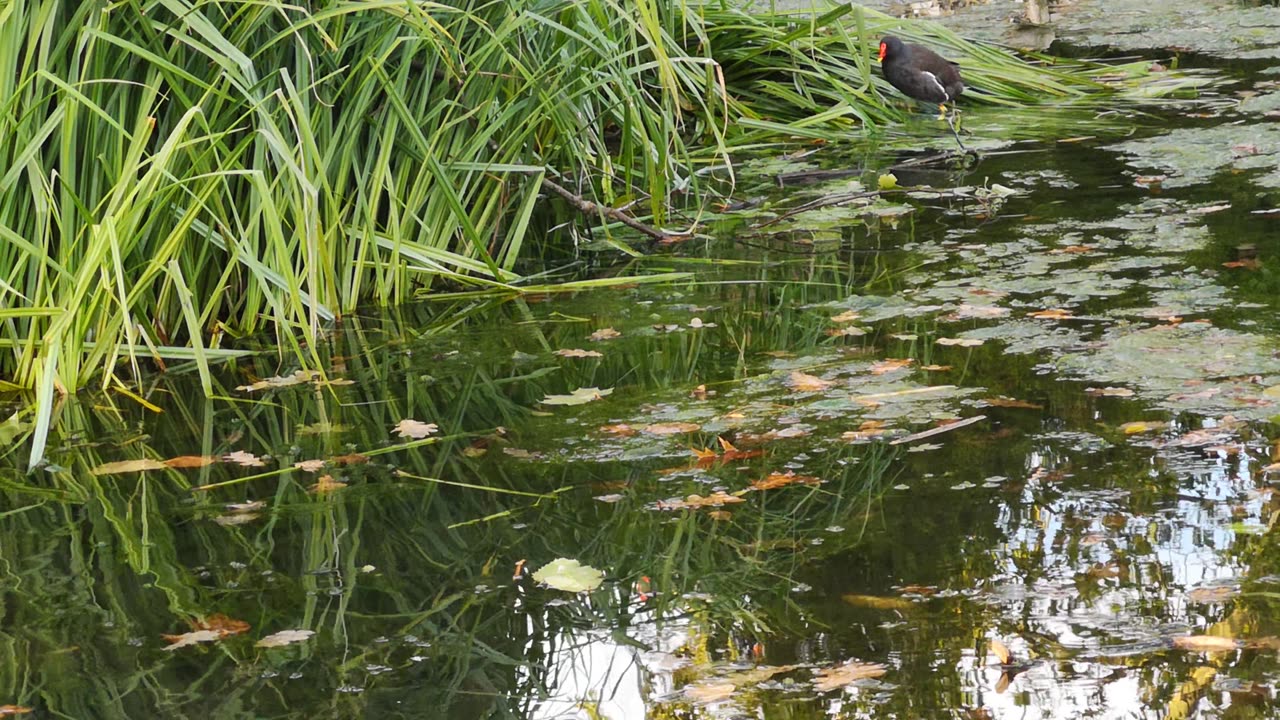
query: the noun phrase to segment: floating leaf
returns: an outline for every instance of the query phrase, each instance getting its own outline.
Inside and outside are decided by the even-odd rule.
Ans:
[[[876,678],[884,675],[887,670],[886,666],[875,663],[867,663],[856,661],[849,661],[842,665],[832,668],[823,669],[818,671],[818,676],[814,681],[814,688],[821,693],[841,688],[858,680],[870,678]]]
[[[220,636],[225,637],[244,633],[251,629],[251,625],[244,621],[231,618],[221,613],[215,613],[202,620],[196,620],[191,623],[194,629],[218,632]]]
[[[1135,434],[1164,429],[1169,424],[1165,422],[1149,421],[1135,421],[1122,424],[1119,429],[1126,434]]]
[[[260,380],[249,385],[237,386],[237,390],[248,392],[252,392],[269,389],[282,388],[305,383],[321,378],[321,372],[310,370],[300,370],[290,375],[273,377]]]
[[[1127,388],[1115,387],[1105,387],[1101,388],[1087,388],[1084,392],[1091,395],[1103,397],[1131,397],[1135,395],[1134,391]]]
[[[571,358],[592,358],[603,357],[603,354],[597,351],[578,349],[557,349],[553,354],[564,357]]]
[[[545,565],[533,574],[533,579],[552,588],[569,592],[584,592],[596,589],[603,583],[604,573],[592,567],[583,565],[577,559],[558,558]]]
[[[638,434],[640,432],[628,424],[614,424],[600,427],[600,431],[606,434],[622,437],[630,437]]]
[[[1192,652],[1227,652],[1235,650],[1239,647],[1239,643],[1231,638],[1207,635],[1191,636],[1175,637],[1172,641],[1175,648]]]
[[[402,419],[395,427],[393,432],[403,438],[422,439],[438,432],[438,426],[433,423],[426,423],[413,419]]]
[[[789,471],[785,473],[773,473],[762,479],[751,482],[751,487],[757,490],[767,490],[779,488],[798,483],[809,485],[816,485],[822,482],[818,477],[806,475],[798,475],[793,472]]]
[[[166,651],[173,651],[180,648],[197,644],[217,641],[222,637],[218,632],[210,630],[199,630],[175,635],[161,635],[165,639],[171,643],[163,649]]]
[[[238,512],[236,513],[214,517],[214,522],[222,526],[235,526],[247,524],[257,519],[261,515],[253,512]]]
[[[892,610],[896,611],[909,610],[914,607],[914,603],[903,598],[879,596],[856,594],[845,594],[841,596],[843,602],[859,607],[865,607],[880,610]]]
[[[604,398],[612,393],[613,389],[603,389],[592,387],[576,389],[567,395],[546,395],[541,403],[547,405],[572,406],[580,405]]]
[[[1239,590],[1230,586],[1212,586],[1196,588],[1187,593],[1187,597],[1191,602],[1202,603],[1221,603],[1226,601],[1239,594]]]
[[[360,453],[349,453],[349,454],[331,457],[328,461],[337,466],[349,466],[363,464],[369,462],[369,457]]]
[[[786,381],[786,385],[796,391],[801,392],[820,392],[830,387],[833,383],[821,378],[798,371],[792,371]]]
[[[281,631],[265,637],[258,641],[254,646],[272,648],[281,647],[307,640],[314,635],[314,631],[302,629],[296,629]]]
[[[846,323],[855,321],[861,318],[860,313],[851,310],[839,314],[831,318],[831,321],[837,323]]]
[[[316,483],[315,483],[308,488],[308,492],[316,494],[325,494],[346,487],[347,483],[339,481],[334,478],[330,475],[326,474],[319,477]]]
[[[164,462],[149,458],[137,459],[105,463],[92,469],[90,474],[97,475],[104,475],[167,469],[168,467]]]
[[[737,688],[733,683],[717,682],[702,682],[683,687],[683,694],[689,699],[696,703],[707,704],[724,701],[731,697]]]
[[[871,373],[877,375],[886,374],[890,372],[910,366],[915,362],[913,359],[908,358],[906,359],[886,359],[874,363],[870,369]]]
[[[1043,409],[1042,405],[1020,400],[1003,397],[992,397],[990,398],[984,398],[984,402],[995,407],[1029,409]]]
[[[935,342],[939,345],[946,346],[975,347],[984,344],[985,340],[974,338],[938,338]]]
[[[617,338],[621,336],[621,333],[610,327],[606,327],[593,332],[589,337],[590,340],[595,341],[603,341]]]
[[[706,507],[718,507],[728,504],[744,503],[744,498],[734,495],[729,495],[722,491],[718,491],[708,496],[704,497],[700,495],[694,494],[682,499],[678,498],[658,501],[657,508],[665,510],[688,509],[696,509]]]
[[[644,432],[655,435],[664,436],[695,432],[701,429],[700,425],[689,422],[667,422],[651,424],[643,428]]]
[[[1012,655],[1009,649],[1002,641],[997,638],[992,638],[989,642],[989,647],[990,651],[1001,665],[1006,665],[1010,664]]]
[[[164,461],[164,465],[171,468],[195,468],[204,467],[216,462],[216,458],[205,456],[177,456]]]
[[[244,451],[234,451],[221,457],[223,461],[240,465],[246,467],[264,467],[265,463],[259,457]]]
[[[1066,319],[1074,317],[1073,312],[1066,309],[1056,308],[1028,313],[1028,317],[1039,319]]]

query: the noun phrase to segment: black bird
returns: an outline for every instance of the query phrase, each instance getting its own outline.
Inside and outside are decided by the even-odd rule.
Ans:
[[[947,115],[945,103],[954,100],[964,91],[965,87],[956,63],[947,60],[926,47],[905,43],[894,36],[886,36],[880,42],[878,55],[887,81],[906,96],[917,100],[937,104],[940,111],[939,119],[946,119],[959,143],[959,137],[951,120]]]

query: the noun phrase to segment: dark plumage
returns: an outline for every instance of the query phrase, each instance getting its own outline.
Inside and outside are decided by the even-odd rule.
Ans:
[[[945,102],[952,101],[964,91],[965,87],[956,64],[947,60],[923,46],[905,43],[896,37],[886,36],[880,41],[879,56],[886,80],[903,94],[917,100],[937,104],[945,118]]]

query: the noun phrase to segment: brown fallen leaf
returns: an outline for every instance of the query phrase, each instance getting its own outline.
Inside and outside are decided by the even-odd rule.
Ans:
[[[630,437],[638,434],[640,432],[628,424],[616,424],[612,425],[601,426],[600,431],[606,434],[622,437]]]
[[[792,371],[785,382],[786,385],[797,392],[820,392],[825,390],[831,386],[832,382],[809,374],[798,371]]]
[[[656,423],[645,426],[643,431],[650,434],[662,436],[688,433],[695,432],[701,429],[700,425],[689,422],[667,422],[665,423]]]
[[[818,670],[818,676],[814,681],[814,688],[821,693],[841,688],[858,680],[879,677],[885,674],[887,670],[886,666],[875,663],[867,663],[851,660],[837,667]]]
[[[191,621],[192,629],[218,632],[223,637],[246,633],[252,626],[247,622],[229,617],[221,613],[216,613],[201,620]]]
[[[34,710],[29,707],[9,704],[7,705],[0,705],[0,716],[27,714]]]
[[[1023,409],[1033,409],[1037,410],[1044,409],[1042,405],[1020,400],[1003,397],[991,397],[989,398],[984,398],[983,402],[996,407]]]
[[[266,463],[256,455],[243,451],[233,451],[222,456],[223,461],[240,465],[246,467],[265,467]]]
[[[298,461],[293,464],[294,468],[307,472],[316,472],[324,468],[324,461],[319,459],[310,459],[308,460]]]
[[[197,468],[206,466],[215,463],[217,459],[207,456],[178,456],[163,461],[166,466],[172,468]]]
[[[1186,636],[1173,638],[1172,643],[1175,648],[1192,652],[1227,652],[1236,650],[1239,646],[1238,642],[1231,638],[1208,635]]]
[[[1008,648],[1002,641],[997,638],[992,638],[989,642],[989,648],[991,653],[1001,665],[1006,665],[1010,664],[1012,656]]]
[[[691,685],[683,687],[683,695],[697,704],[707,704],[724,701],[730,698],[736,689],[734,683],[714,682],[703,682]]]
[[[222,637],[218,632],[210,630],[199,630],[175,635],[162,635],[162,637],[171,644],[162,649],[166,651],[173,651],[180,648],[197,644],[217,641]]]
[[[745,502],[743,498],[735,495],[729,495],[722,491],[718,491],[706,497],[694,494],[684,498],[677,498],[657,501],[656,505],[658,509],[666,510],[687,509],[696,509],[706,507],[720,507],[727,504],[733,504]]]
[[[315,634],[314,631],[302,629],[297,629],[293,630],[284,630],[265,637],[255,643],[255,647],[264,647],[271,648],[282,647],[307,640]]]
[[[621,333],[610,327],[606,327],[593,332],[589,337],[590,340],[599,342],[602,341],[614,339],[621,336]]]
[[[557,349],[553,354],[564,357],[571,358],[594,358],[603,357],[602,353],[593,350],[573,349]]]
[[[1223,262],[1221,266],[1231,269],[1243,269],[1256,270],[1261,268],[1261,261],[1257,258],[1249,258],[1240,260]]]
[[[308,488],[308,492],[318,494],[324,494],[346,487],[347,483],[336,480],[330,475],[326,474],[319,477],[316,483],[315,483]]]
[[[1102,388],[1088,388],[1083,391],[1087,394],[1102,397],[1131,397],[1135,395],[1134,391],[1127,388],[1113,387],[1106,387]]]
[[[438,426],[433,423],[426,423],[412,419],[402,419],[395,427],[393,432],[403,438],[422,439],[438,432]]]
[[[887,359],[879,361],[873,364],[870,369],[871,373],[877,375],[886,374],[890,372],[910,366],[915,362],[914,359],[907,358],[905,359]]]
[[[826,329],[825,334],[831,337],[855,337],[867,335],[867,330],[854,326],[846,326],[844,327]]]
[[[352,453],[344,455],[330,457],[329,462],[337,466],[348,466],[362,464],[369,462],[369,457],[360,453]]]
[[[831,321],[837,323],[846,323],[855,321],[861,318],[860,313],[851,310],[839,314],[831,318]]]
[[[937,345],[947,346],[974,347],[982,345],[985,341],[981,339],[967,338],[939,338],[935,341]]]
[[[854,606],[882,610],[888,610],[901,611],[910,610],[916,607],[914,603],[903,598],[857,594],[842,594],[841,599],[846,603]]]
[[[150,458],[140,458],[138,459],[110,462],[97,466],[90,471],[92,475],[104,475],[167,469],[168,465],[161,461]]]
[[[802,475],[798,475],[793,472],[789,471],[785,473],[773,473],[769,475],[764,479],[752,481],[751,488],[758,490],[767,490],[779,488],[798,483],[809,485],[816,485],[822,482],[820,479],[814,476]]]
[[[1039,319],[1066,319],[1074,317],[1073,311],[1067,309],[1056,308],[1028,313],[1028,317]]]

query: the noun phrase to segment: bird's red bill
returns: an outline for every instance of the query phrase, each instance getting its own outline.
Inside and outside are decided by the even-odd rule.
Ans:
[[[880,43],[879,49],[878,60],[882,62],[885,59],[887,48],[885,43]]]

